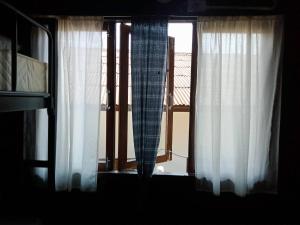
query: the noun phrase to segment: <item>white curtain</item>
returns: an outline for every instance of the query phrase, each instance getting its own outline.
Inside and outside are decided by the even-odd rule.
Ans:
[[[56,190],[70,190],[77,188],[83,191],[95,191],[97,184],[98,150],[100,118],[101,59],[102,41],[101,43],[103,19],[100,17],[68,17],[70,18],[60,19],[58,25],[58,84],[57,129],[56,172]]]
[[[30,159],[39,160],[48,160],[48,116],[47,109],[39,109],[34,111],[29,111],[25,113],[26,128],[25,134],[31,136],[32,141],[27,143],[26,158]],[[39,28],[33,27],[31,34],[31,56],[36,59],[42,62],[48,63],[48,37],[46,32]],[[47,180],[48,176],[48,172],[47,168],[33,168],[33,172],[37,179],[45,184]],[[40,182],[36,184],[41,184]]]
[[[36,110],[36,149],[37,159],[42,160],[48,160],[48,116],[47,109]],[[43,62],[48,63],[48,37],[45,31],[38,29],[33,29],[32,38],[33,43],[32,46],[33,47],[32,52],[32,56],[38,59]],[[35,173],[45,181],[48,179],[48,173],[47,169],[41,168],[35,168]],[[36,46],[36,50],[34,50],[34,46]],[[48,81],[48,77],[47,77],[46,81]],[[48,88],[48,82],[47,83]]]
[[[278,122],[280,113],[276,113],[276,118],[272,115],[280,101],[275,99],[275,93],[278,88],[282,34],[282,18],[278,16],[263,16],[261,17],[201,17],[198,21],[198,65],[196,99],[195,138],[195,173],[200,188],[207,188],[217,195],[222,191],[232,191],[242,196],[249,192],[255,187],[269,182],[275,184],[277,177],[277,162],[278,144],[270,144],[271,140],[278,142],[278,138],[270,138],[278,133]]]

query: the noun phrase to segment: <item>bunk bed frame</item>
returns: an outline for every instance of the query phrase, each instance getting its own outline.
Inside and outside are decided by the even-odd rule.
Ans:
[[[14,15],[14,19],[13,36],[11,42],[11,91],[0,91],[0,113],[42,109],[47,109],[48,115],[48,160],[44,161],[40,160],[25,160],[21,163],[26,167],[35,167],[48,168],[48,184],[49,190],[54,191],[55,189],[55,153],[56,131],[56,80],[56,75],[54,63],[54,39],[50,30],[18,10],[14,7],[4,1],[0,0],[0,6],[8,10]],[[21,20],[28,22],[35,27],[44,30],[48,37],[48,93],[28,92],[21,92],[16,90],[17,84],[17,68],[18,24]]]

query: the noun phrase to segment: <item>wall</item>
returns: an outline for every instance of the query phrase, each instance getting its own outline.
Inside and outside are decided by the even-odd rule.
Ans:
[[[271,12],[280,12],[286,1],[278,0],[208,0],[208,3],[218,3],[223,6],[232,7],[247,6],[253,8],[250,10],[240,10],[239,8],[235,8],[223,10],[221,9],[207,10],[203,5],[203,1],[199,0],[172,0],[165,3],[159,3],[159,0],[145,0],[141,1],[129,0],[105,0],[101,1],[95,0],[79,0],[75,1],[71,0],[46,0],[42,1],[38,0],[29,0],[25,1],[11,0],[5,0],[7,1],[28,13],[44,15],[92,15],[115,16],[136,16],[140,15],[147,16],[151,15],[162,16],[168,15],[185,16],[209,15],[224,14],[239,14],[243,11],[242,14],[254,14],[270,13],[270,10],[255,10],[255,7],[260,7],[267,6],[268,9],[271,6],[275,6]]]
[[[286,5],[285,22],[285,31],[284,52],[283,69],[282,104],[281,129],[280,134],[280,144],[279,185],[281,193],[292,196],[296,194],[299,196],[300,184],[300,144],[299,140],[300,134],[300,103],[299,99],[300,71],[300,23],[299,25],[300,17],[300,9],[291,1],[287,1]]]

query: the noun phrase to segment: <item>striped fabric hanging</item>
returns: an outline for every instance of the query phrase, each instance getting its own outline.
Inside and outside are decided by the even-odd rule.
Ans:
[[[165,86],[166,74],[167,47],[168,33],[168,27],[167,20],[163,21],[134,21],[132,24],[132,30],[131,41],[132,45],[131,50],[131,57],[132,61],[131,65],[132,77],[132,112],[133,130],[135,151],[137,163],[138,175],[145,177],[151,177],[155,164],[160,137],[161,124]]]

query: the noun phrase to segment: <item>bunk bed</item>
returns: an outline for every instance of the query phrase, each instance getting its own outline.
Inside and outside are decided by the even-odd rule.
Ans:
[[[54,67],[54,40],[52,32],[47,28],[4,1],[0,0],[0,8],[11,15],[13,22],[9,23],[11,33],[12,38],[0,34],[0,113],[5,113],[30,110],[47,109],[48,115],[48,160],[43,161],[39,160],[27,160],[23,159],[22,165],[26,166],[48,168],[48,183],[50,190],[54,190],[55,184],[54,185],[55,149],[56,125],[56,81]],[[48,35],[48,63],[45,63],[31,57],[19,53],[18,32],[21,26],[17,25],[24,21],[34,27],[43,30]]]

